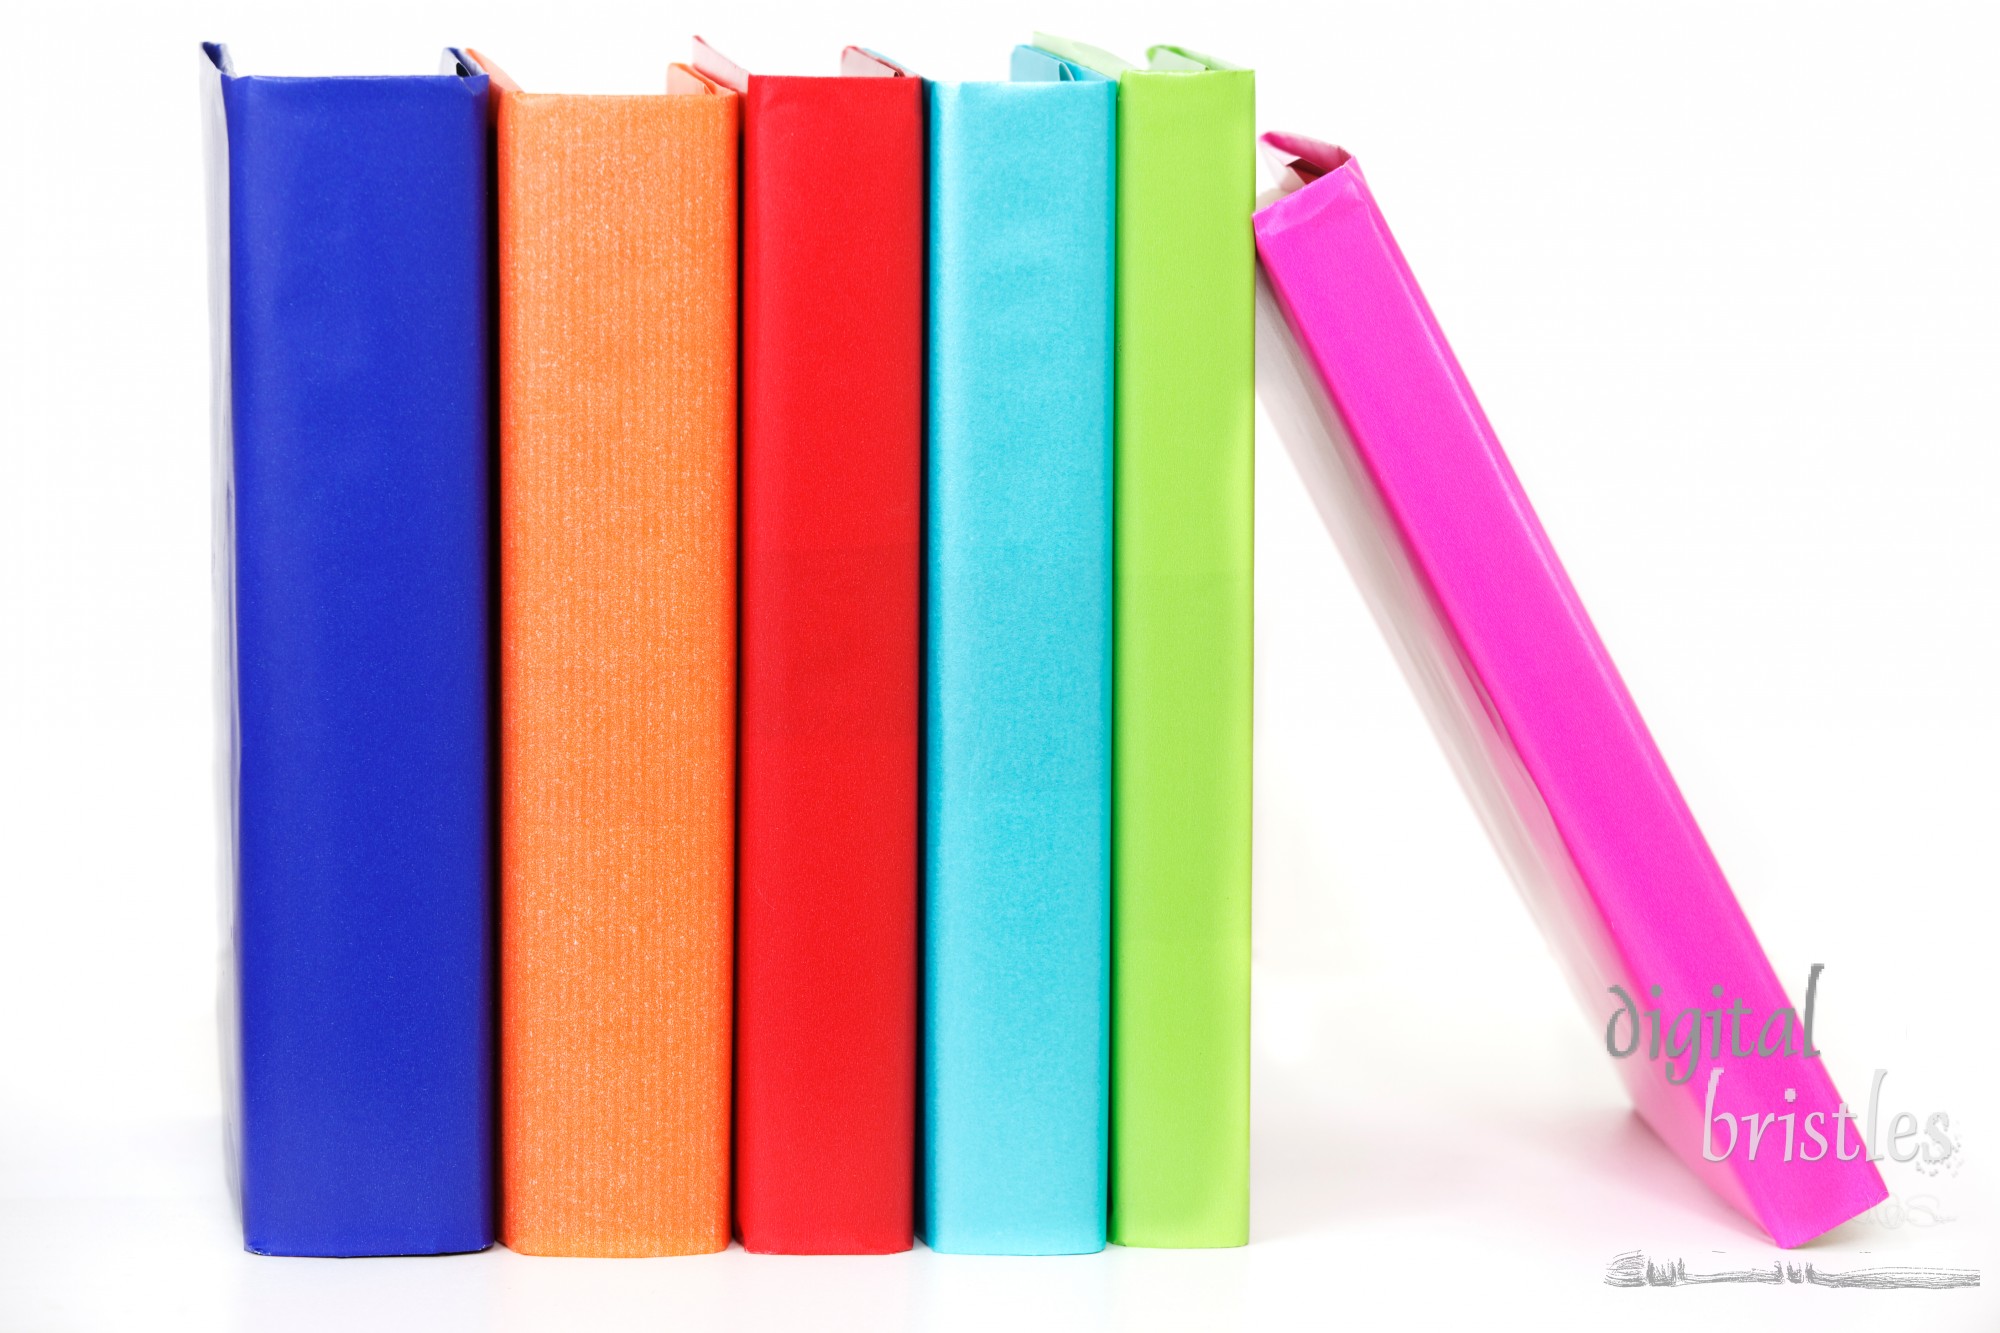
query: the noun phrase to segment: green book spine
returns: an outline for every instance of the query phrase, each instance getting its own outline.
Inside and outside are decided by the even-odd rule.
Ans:
[[[1231,1247],[1248,1241],[1253,593],[1254,76],[1169,49],[1152,53],[1154,68],[1119,74],[1115,433],[1112,1049],[1109,1237],[1124,1246]]]

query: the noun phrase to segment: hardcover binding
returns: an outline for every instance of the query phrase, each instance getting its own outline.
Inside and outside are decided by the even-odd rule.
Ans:
[[[1251,856],[1254,252],[1247,222],[1254,196],[1254,75],[1170,47],[1154,47],[1145,70],[1061,39],[1037,37],[1037,46],[1117,79],[1117,344],[1116,393],[1110,1240],[1127,1246],[1241,1246],[1248,1238],[1250,872]]]
[[[1605,1032],[1622,1006],[1609,988],[1621,986],[1639,1008],[1721,1010],[1740,1000],[1761,1025],[1791,1005],[1541,526],[1354,161],[1342,150],[1293,135],[1264,136],[1291,188],[1253,218],[1269,292],[1260,297],[1260,390],[1472,798],[1590,1018]],[[1739,1058],[1731,1047],[1711,1050],[1698,1028],[1701,1074],[1675,1085],[1645,1048],[1636,1011],[1623,1029],[1640,1048],[1616,1064],[1641,1114],[1708,1186],[1790,1248],[1881,1202],[1886,1189],[1870,1161],[1796,1157],[1780,1137],[1804,1150],[1809,1116],[1828,1122],[1842,1103],[1823,1066],[1792,1033],[1783,1050]],[[1717,1162],[1704,1155],[1710,1070],[1720,1070],[1716,1114],[1794,1116],[1797,1128],[1767,1134],[1760,1157],[1716,1132]]]
[[[849,47],[837,78],[747,75],[698,42],[697,67],[743,93],[743,384],[736,1132],[736,1228],[747,1250],[789,1253],[879,1253],[910,1248],[916,1065],[916,997],[925,131],[923,82],[872,53]]]
[[[931,85],[931,187],[923,1123],[923,1237],[934,1251],[1041,1255],[1097,1251],[1105,1242],[1109,1016],[1112,352],[1115,84],[1028,47],[1016,50],[1012,82]]]
[[[500,946],[502,1238],[511,1248],[537,1254],[632,1256],[718,1251],[728,1245],[735,663],[737,97],[675,66],[665,96],[605,97],[527,94],[496,72],[500,304]]]
[[[489,459],[488,358],[490,320],[486,77],[458,67],[439,77],[273,78],[235,75],[221,46],[207,45],[211,113],[224,113],[214,252],[228,274],[218,285],[218,473],[228,724],[236,729],[229,797],[236,947],[237,1130],[244,1243],[260,1254],[339,1256],[472,1251],[491,1244]]]

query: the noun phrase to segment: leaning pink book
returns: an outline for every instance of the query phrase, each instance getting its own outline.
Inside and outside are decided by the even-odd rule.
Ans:
[[[1253,216],[1259,260],[1259,392],[1495,841],[1646,1121],[1716,1193],[1791,1248],[1880,1203],[1887,1191],[1813,1044],[1810,983],[1804,1010],[1794,1010],[1597,634],[1350,155],[1297,135],[1269,134],[1262,142],[1280,165],[1285,187]]]

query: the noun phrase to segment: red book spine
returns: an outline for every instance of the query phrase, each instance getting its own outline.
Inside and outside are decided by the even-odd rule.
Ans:
[[[735,1227],[747,1250],[790,1253],[880,1253],[910,1248],[915,1100],[925,132],[923,80],[912,77],[750,77],[745,101],[740,621],[741,625]]]

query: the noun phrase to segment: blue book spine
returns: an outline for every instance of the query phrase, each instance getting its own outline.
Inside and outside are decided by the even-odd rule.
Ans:
[[[259,1253],[330,1256],[466,1252],[491,1244],[493,1207],[490,422],[492,301],[487,78],[461,69],[431,78],[238,78],[220,47],[207,48],[222,119],[227,228],[214,245],[226,268],[221,429],[226,609],[233,602],[234,831],[237,1078],[235,1117],[245,1246]]]
[[[1001,1254],[1077,1253],[1102,1249],[1106,1232],[1108,1057],[1114,147],[1115,86],[1023,50],[1012,82],[931,85],[931,178],[923,1075],[920,1218],[923,1239],[938,1252]]]

